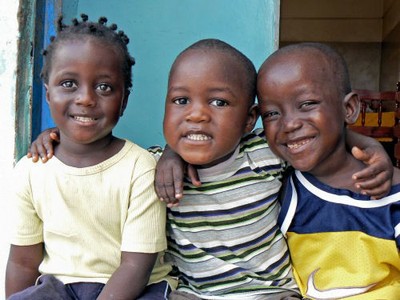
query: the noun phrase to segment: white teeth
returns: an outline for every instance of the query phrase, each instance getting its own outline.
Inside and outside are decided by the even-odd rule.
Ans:
[[[288,144],[287,145],[288,148],[291,149],[296,149],[310,142],[311,139],[305,139],[307,140],[303,140],[299,142]]]
[[[190,134],[186,136],[189,140],[200,141],[204,141],[209,140],[212,138],[208,136],[203,134]]]
[[[97,119],[87,117],[75,116],[74,119],[81,122],[92,122],[96,120]]]

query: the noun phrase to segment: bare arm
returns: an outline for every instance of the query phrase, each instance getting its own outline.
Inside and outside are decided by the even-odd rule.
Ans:
[[[39,135],[31,144],[28,151],[27,156],[32,158],[32,162],[37,162],[41,158],[44,163],[54,155],[54,143],[59,143],[59,132],[58,128],[49,128],[40,133]]]
[[[166,202],[168,207],[176,206],[179,204],[179,200],[183,198],[183,178],[186,170],[189,177],[194,185],[200,186],[201,182],[199,181],[196,169],[182,160],[180,156],[172,150],[167,145],[164,150],[157,164],[155,179],[155,189],[160,200]]]
[[[363,161],[366,165],[366,168],[354,174],[353,173],[353,178],[357,180],[356,187],[362,189],[363,193],[370,195],[372,198],[377,199],[386,195],[390,190],[392,184],[393,166],[390,158],[380,143],[374,139],[354,132],[350,130],[347,130],[347,138],[346,142],[352,151],[353,156],[359,160]]]
[[[122,252],[121,263],[118,269],[113,274],[105,286],[97,299],[100,300],[112,299],[117,300],[125,300],[136,299],[143,291],[147,284],[157,257],[157,253],[151,254],[144,253]]]
[[[40,275],[38,268],[43,259],[43,243],[30,246],[19,246],[11,245],[10,250],[9,256],[6,269],[6,298],[15,293],[23,290],[29,287],[34,285],[36,280]]]

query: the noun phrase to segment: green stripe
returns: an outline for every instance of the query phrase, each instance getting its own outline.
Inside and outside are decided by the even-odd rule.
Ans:
[[[254,219],[260,216],[270,209],[266,210],[264,206],[258,209],[260,210],[254,211],[255,212],[240,217],[236,219],[232,219],[232,216],[228,216],[229,219],[225,220],[220,220],[210,221],[212,220],[204,221],[194,221],[190,222],[189,220],[181,218],[178,216],[174,216],[169,213],[168,216],[168,223],[180,228],[185,228],[189,229],[203,227],[222,227],[230,225],[243,223],[250,220]],[[210,218],[209,216],[200,216],[201,219],[205,217]],[[222,218],[218,214],[215,218]],[[176,219],[181,219],[185,221],[179,221]],[[239,212],[242,214],[243,212]]]

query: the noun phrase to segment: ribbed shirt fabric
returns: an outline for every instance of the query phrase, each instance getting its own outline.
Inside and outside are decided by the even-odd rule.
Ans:
[[[15,245],[30,245],[45,242],[45,257],[39,268],[42,274],[52,274],[65,283],[84,281],[106,283],[112,274],[120,265],[121,251],[149,253],[161,253],[148,283],[158,282],[166,278],[171,268],[168,264],[161,264],[161,255],[167,246],[165,234],[166,212],[165,205],[157,199],[154,188],[155,160],[148,152],[135,144],[126,140],[122,149],[115,155],[103,162],[93,166],[82,168],[67,166],[55,157],[44,164],[40,162],[35,163],[25,157],[18,162],[14,171],[16,194],[12,200],[15,204],[14,217],[15,223],[11,243]]]
[[[176,266],[180,274],[179,290],[194,294],[204,299],[256,299],[258,295],[274,293],[297,289],[291,270],[288,248],[277,224],[280,207],[277,197],[281,184],[280,180],[285,164],[271,152],[261,130],[257,130],[242,139],[234,154],[228,160],[210,168],[198,170],[202,185],[198,188],[185,181],[184,188],[184,197],[180,202],[179,206],[169,209],[167,214],[168,244],[166,259]]]

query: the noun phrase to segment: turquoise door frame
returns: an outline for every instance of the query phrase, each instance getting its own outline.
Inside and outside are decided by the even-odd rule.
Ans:
[[[44,21],[47,27],[45,31],[47,35],[51,35],[51,19],[55,19],[58,4],[62,3],[61,10],[67,22],[81,13],[89,14],[89,20],[96,20],[101,16],[105,16],[109,19],[109,23],[116,23],[120,29],[125,31],[130,38],[129,48],[137,63],[133,69],[133,88],[126,111],[114,131],[115,135],[130,139],[143,147],[165,143],[162,130],[162,123],[164,111],[164,100],[166,92],[168,72],[173,61],[179,52],[197,40],[205,38],[217,38],[225,41],[236,47],[249,57],[258,68],[264,59],[278,47],[279,10],[280,0],[167,0],[112,0],[37,0],[45,3],[46,11],[43,15]],[[35,126],[41,130],[53,125],[42,92],[41,97],[34,97],[43,100],[40,107],[40,126]]]
[[[43,62],[43,58],[41,52],[49,45],[50,37],[56,34],[55,21],[62,10],[62,4],[61,0],[36,0],[35,21],[34,54],[33,74],[32,95],[32,140],[34,140],[41,131],[54,125],[45,97],[45,91],[44,86],[40,77],[40,74]]]

